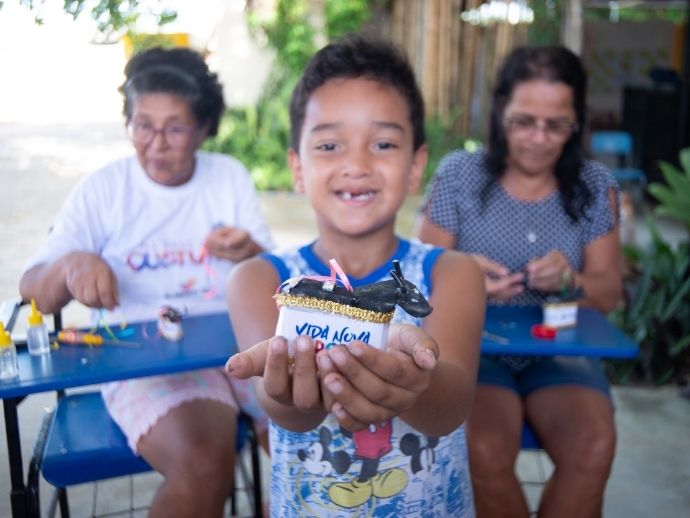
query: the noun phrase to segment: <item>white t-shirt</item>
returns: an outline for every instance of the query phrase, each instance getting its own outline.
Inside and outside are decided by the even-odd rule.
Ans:
[[[199,151],[196,155],[196,168],[191,180],[180,186],[170,187],[157,184],[147,176],[135,156],[120,159],[85,177],[74,189],[59,212],[48,237],[39,250],[27,263],[25,270],[41,263],[49,263],[72,251],[85,251],[98,254],[109,264],[118,280],[121,306],[112,314],[104,313],[103,317],[107,322],[135,321],[155,318],[160,307],[166,304],[197,314],[225,310],[224,292],[226,277],[233,265],[230,261],[211,257],[203,250],[203,242],[216,225],[237,227],[247,230],[255,241],[268,250],[272,245],[270,232],[261,215],[254,187],[246,169],[234,158],[224,155]]]

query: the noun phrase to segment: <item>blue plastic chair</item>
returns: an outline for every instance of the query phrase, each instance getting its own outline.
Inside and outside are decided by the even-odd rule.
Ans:
[[[146,461],[132,452],[124,435],[107,411],[99,391],[65,395],[59,398],[55,409],[45,417],[34,450],[29,468],[28,483],[29,491],[35,501],[32,506],[37,512],[40,508],[38,501],[38,476],[40,472],[46,481],[56,488],[47,516],[53,516],[59,502],[62,518],[69,516],[66,487],[147,472],[153,470]],[[249,418],[242,414],[238,420],[237,439],[237,449],[238,453],[247,443],[251,446],[252,474],[250,478],[242,460],[238,459],[245,488],[253,487],[254,516],[261,516],[261,481],[258,443]],[[233,515],[235,511],[235,496],[233,495]]]
[[[521,450],[525,450],[534,454],[537,470],[537,479],[528,479],[524,478],[520,480],[521,486],[543,487],[547,479],[546,469],[543,456],[547,454],[543,449],[539,440],[534,431],[528,422],[524,421],[521,437]],[[534,508],[530,508],[530,516],[535,515],[538,509]]]
[[[153,470],[148,463],[129,448],[126,438],[119,427],[112,419],[99,392],[95,391],[68,394],[59,389],[55,408],[45,415],[32,453],[27,476],[28,507],[30,515],[40,517],[39,479],[40,475],[55,488],[46,516],[54,516],[59,503],[61,517],[66,518],[70,515],[66,488],[70,486],[143,473]],[[250,417],[240,414],[238,420],[236,452],[240,452],[246,444],[250,446],[251,477],[241,457],[237,459],[243,481],[255,516],[262,517],[262,498],[259,445]],[[25,303],[19,299],[1,307],[11,308],[11,314],[6,317],[8,331],[14,327],[20,309]],[[62,328],[61,315],[57,313],[53,317],[55,332]],[[236,515],[236,498],[233,490],[231,512]],[[129,511],[133,511],[131,502]]]
[[[642,187],[646,182],[646,176],[642,170],[631,167],[633,148],[632,136],[628,133],[623,131],[598,131],[591,134],[590,146],[592,153],[601,157],[610,156],[615,159],[615,165],[612,166],[612,172],[622,188],[626,185],[632,185],[638,187]]]
[[[524,421],[521,437],[521,449],[532,450],[543,450],[543,449],[534,431],[531,427],[527,421]]]

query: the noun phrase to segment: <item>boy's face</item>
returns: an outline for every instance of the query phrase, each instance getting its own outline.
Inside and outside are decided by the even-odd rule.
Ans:
[[[313,92],[307,103],[298,152],[291,148],[288,154],[288,161],[293,174],[295,189],[306,194],[315,211],[321,232],[325,230],[324,225],[338,232],[352,236],[369,234],[387,226],[394,227],[395,217],[407,194],[418,189],[427,159],[426,145],[413,150],[413,129],[410,121],[408,104],[400,93],[392,87],[373,80],[341,78],[330,80]]]

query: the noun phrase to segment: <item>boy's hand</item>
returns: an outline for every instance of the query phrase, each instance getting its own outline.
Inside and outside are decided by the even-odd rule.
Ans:
[[[112,311],[119,303],[119,292],[117,280],[110,266],[98,255],[87,252],[72,252],[62,257],[62,265],[65,285],[71,296],[78,301],[86,306],[99,309],[104,308]]]
[[[229,227],[219,227],[210,232],[205,241],[204,245],[210,254],[215,257],[235,262],[238,262],[254,255],[260,251],[259,247],[252,239],[249,233],[245,230],[239,228]]]
[[[303,412],[309,412],[323,408],[321,398],[315,359],[314,345],[312,339],[306,336],[301,336],[296,339],[294,344],[295,352],[294,356],[289,362],[288,353],[288,345],[286,339],[278,336],[260,343],[243,352],[232,356],[226,364],[226,370],[233,376],[244,379],[254,376],[263,376],[263,388],[267,396],[284,405],[293,406]]]
[[[387,350],[383,351],[357,341],[319,353],[319,366],[324,389],[324,406],[334,414],[342,428],[353,431],[362,429],[373,423],[384,422],[412,408],[420,395],[428,388],[432,371],[436,365],[439,352],[437,343],[422,329],[409,325],[393,325],[390,330]],[[327,354],[328,360],[321,360],[322,354]]]
[[[237,353],[230,357],[226,363],[225,370],[234,377],[241,379],[248,379],[255,376],[263,376],[265,368],[267,354],[269,346],[271,340],[266,340],[253,346],[245,351]]]

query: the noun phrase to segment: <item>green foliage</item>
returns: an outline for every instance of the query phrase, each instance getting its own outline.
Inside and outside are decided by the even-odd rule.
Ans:
[[[270,20],[260,21],[254,16],[249,20],[254,31],[258,30],[265,36],[268,44],[276,53],[275,66],[285,68],[290,75],[297,76],[301,73],[309,59],[316,50],[315,39],[316,33],[311,21],[307,0],[278,0],[274,16]]]
[[[527,38],[530,45],[538,46],[555,45],[560,43],[560,36],[563,13],[564,6],[562,2],[556,2],[552,0],[541,0],[537,2],[531,2],[530,5],[534,12],[534,21],[528,27]]]
[[[632,362],[611,362],[614,374],[619,380],[636,375],[648,382],[665,383],[671,380],[686,382],[690,376],[690,242],[686,241],[673,247],[663,240],[652,220],[648,219],[647,223],[650,231],[651,243],[648,248],[624,247],[624,253],[634,268],[634,275],[629,288],[632,294],[627,304],[611,316],[622,330],[640,344],[640,357]],[[657,215],[671,217],[683,223],[690,229],[690,147],[679,152],[682,171],[665,162],[661,162],[661,170],[668,185],[653,183],[647,189],[660,203],[654,210]]]
[[[626,7],[611,8],[608,6],[594,7],[590,7],[584,10],[583,17],[585,21],[608,21],[612,19],[621,21],[640,22],[659,20],[668,21],[680,24],[684,22],[687,18],[687,8],[678,6],[656,7],[650,7],[649,4],[643,7],[636,7],[633,5]]]
[[[430,180],[433,176],[441,160],[448,152],[465,147],[465,139],[456,133],[454,128],[454,124],[460,113],[460,109],[456,106],[450,113],[444,116],[437,116],[433,118],[426,123],[425,129],[429,151],[429,157],[423,180],[423,187],[427,185]]]
[[[659,201],[659,205],[655,209],[655,213],[661,216],[668,216],[681,222],[690,230],[690,148],[682,149],[679,155],[682,171],[667,162],[660,162],[661,171],[668,185],[660,183],[653,183],[648,187],[649,193]]]
[[[258,190],[292,190],[291,175],[287,167],[286,156],[289,145],[290,128],[289,113],[289,98],[294,87],[294,81],[286,81],[280,87],[275,86],[272,94],[262,97],[256,105],[227,110],[222,119],[217,136],[204,142],[204,149],[232,155],[245,165],[249,170]]]
[[[228,110],[221,123],[218,135],[204,144],[204,149],[230,154],[239,160],[249,169],[258,190],[290,190],[292,186],[291,175],[287,167],[286,158],[290,138],[289,105],[292,91],[308,61],[317,49],[317,34],[307,0],[277,0],[275,16],[268,20],[262,20],[252,13],[249,19],[250,30],[258,40],[264,39],[275,53],[275,61],[257,106]],[[325,36],[332,39],[349,32],[358,30],[371,16],[368,2],[364,0],[326,0],[324,26]]]
[[[163,33],[142,33],[128,32],[127,37],[131,43],[131,50],[133,55],[143,51],[154,47],[171,48],[178,46],[178,42],[176,40],[174,35]]]
[[[355,32],[361,29],[371,18],[371,12],[368,0],[351,0],[347,1],[339,0],[326,0],[325,4],[326,26],[326,35],[329,40],[334,40],[348,33]]]
[[[314,24],[314,15],[310,12],[308,0],[278,0],[274,15],[269,20],[261,20],[254,14],[250,15],[249,21],[252,32],[262,34],[268,44],[276,53],[276,67],[284,68],[290,76],[299,76],[304,69],[308,61],[318,48],[317,43],[319,36]],[[368,0],[326,0],[324,4],[324,36],[329,41],[358,30],[372,17]]]
[[[665,242],[650,219],[648,224],[652,238],[649,248],[624,247],[624,253],[636,268],[630,299],[625,306],[612,314],[612,319],[623,331],[640,345],[640,356],[634,361],[609,363],[618,381],[624,381],[631,377],[642,378],[645,382],[666,383],[673,380],[684,382],[690,374],[690,243],[684,241],[674,248]]]
[[[307,62],[316,50],[316,35],[305,0],[278,0],[276,7],[276,16],[266,21],[260,20],[252,14],[249,21],[252,33],[259,39],[263,36],[276,54],[275,63],[257,106],[229,110],[222,120],[218,136],[205,142],[204,149],[230,154],[242,162],[249,170],[259,190],[288,190],[292,188],[291,175],[287,167],[286,158],[290,135],[289,118],[289,104],[292,91]],[[324,30],[329,40],[360,29],[372,16],[372,8],[377,3],[364,0],[326,0]],[[423,181],[425,185],[433,175],[442,157],[450,151],[467,146],[467,142],[453,128],[460,113],[460,109],[454,109],[448,115],[428,121],[426,129],[430,155]]]
[[[133,29],[138,18],[143,14],[151,17],[159,27],[175,20],[177,16],[176,11],[165,7],[161,0],[154,2],[138,0],[63,0],[63,10],[76,19],[86,11],[90,12],[91,17],[96,23],[98,30],[103,33],[108,34],[125,29],[129,30]],[[35,22],[40,25],[44,22],[40,12],[42,6],[47,0],[19,0],[21,5],[26,7],[35,14]],[[1,9],[4,2],[0,2]]]

